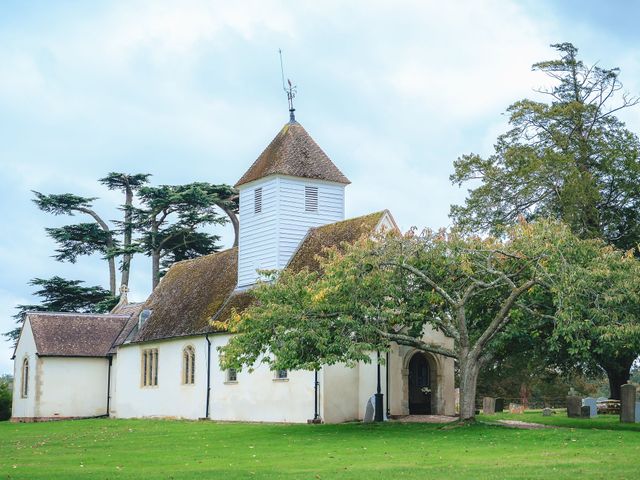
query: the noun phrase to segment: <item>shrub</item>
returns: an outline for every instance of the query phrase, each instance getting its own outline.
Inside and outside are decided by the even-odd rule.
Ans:
[[[12,390],[9,384],[4,381],[0,381],[0,421],[7,420],[11,417],[12,395]]]

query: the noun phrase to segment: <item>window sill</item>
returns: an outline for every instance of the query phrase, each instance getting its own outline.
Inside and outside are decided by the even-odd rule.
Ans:
[[[181,385],[184,387],[193,387],[195,386],[195,382],[193,383],[182,383]]]
[[[240,382],[236,381],[225,381],[224,384],[227,385],[232,385],[237,384]]]
[[[273,378],[275,379],[271,379],[275,382],[288,382],[289,380],[289,378]]]

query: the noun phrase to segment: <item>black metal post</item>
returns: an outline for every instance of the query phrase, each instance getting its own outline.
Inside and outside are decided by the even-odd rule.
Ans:
[[[381,392],[381,380],[380,353],[381,352],[377,351],[377,388],[375,396],[375,410],[374,421],[379,422],[384,421],[384,416],[383,407],[384,409],[383,395]]]
[[[318,376],[318,372],[319,371],[315,370],[314,375],[314,421],[318,421],[319,419],[319,408],[318,389],[319,385]]]

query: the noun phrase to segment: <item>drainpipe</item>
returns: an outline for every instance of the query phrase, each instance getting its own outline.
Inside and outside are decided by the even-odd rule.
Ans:
[[[110,394],[111,376],[112,364],[113,356],[109,356],[108,359],[108,372],[107,393],[107,397],[106,416],[109,417],[110,415],[110,400],[111,396]]]
[[[210,411],[209,407],[210,401],[210,395],[211,385],[210,381],[211,375],[211,371],[210,367],[211,363],[211,343],[208,332],[205,336],[207,344],[207,386],[206,397],[205,418],[209,419],[210,415]]]
[[[390,406],[389,385],[389,381],[390,355],[388,350],[386,353],[386,415],[388,419],[390,415]]]
[[[319,410],[318,391],[319,387],[318,374],[318,370],[315,370],[314,375],[314,422],[318,422],[320,416],[319,415]]]

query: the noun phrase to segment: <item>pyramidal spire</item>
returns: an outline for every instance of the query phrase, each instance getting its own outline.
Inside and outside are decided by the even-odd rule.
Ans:
[[[297,87],[293,85],[290,79],[287,80],[285,85],[285,78],[283,64],[282,51],[283,50],[279,49],[281,68],[282,83],[283,89],[287,95],[290,116],[289,117],[290,123],[296,123],[295,114],[295,109],[293,103],[293,99],[296,97]]]

